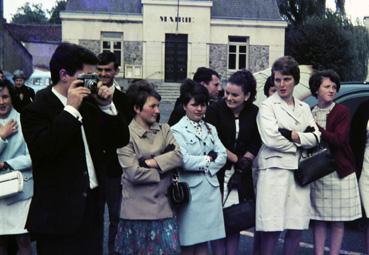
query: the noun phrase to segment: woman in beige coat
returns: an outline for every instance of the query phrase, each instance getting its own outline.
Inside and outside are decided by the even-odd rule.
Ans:
[[[171,182],[173,169],[181,166],[182,156],[179,148],[167,124],[158,124],[156,120],[159,114],[160,95],[145,81],[140,81],[131,85],[127,92],[127,96],[132,100],[132,107],[135,115],[129,126],[131,138],[128,145],[117,150],[120,163],[123,169],[122,180],[122,199],[119,225],[115,245],[116,252],[123,254],[180,254],[180,248],[178,240],[177,225],[166,194],[168,186]]]

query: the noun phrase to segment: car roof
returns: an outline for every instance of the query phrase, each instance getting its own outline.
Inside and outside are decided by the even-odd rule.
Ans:
[[[338,91],[334,100],[339,102],[342,97],[346,97],[351,94],[365,93],[369,93],[369,83],[367,82],[343,82],[341,84],[339,92]],[[313,106],[317,104],[317,100],[313,95],[312,97],[311,95],[306,98],[303,100],[307,103],[312,107]]]

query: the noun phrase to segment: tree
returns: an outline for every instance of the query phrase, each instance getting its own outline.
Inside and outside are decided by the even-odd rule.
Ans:
[[[297,26],[303,24],[309,17],[316,16],[323,16],[326,12],[326,0],[277,0],[278,7],[282,16],[289,24]],[[336,12],[342,15],[345,15],[345,0],[335,0],[336,8]]]
[[[324,15],[325,7],[325,1],[317,0],[278,0],[278,4],[280,12],[283,18],[290,24],[296,26],[302,25],[307,18],[311,16],[318,15]]]
[[[353,81],[351,80],[361,81],[366,79],[368,68],[369,46],[369,34],[365,27],[359,26],[353,26],[351,22],[343,16],[336,13],[328,12],[323,16],[314,16],[307,19],[303,26],[289,26],[286,32],[286,54],[294,57],[301,64],[305,64],[312,65],[314,69],[320,70],[325,69],[333,69],[338,72],[343,81]]]
[[[67,1],[65,0],[59,0],[55,3],[57,4],[49,11],[50,16],[49,23],[57,24],[61,24],[60,13],[60,12],[65,10],[66,8]]]
[[[341,14],[343,15],[347,14],[345,12],[345,0],[338,0],[334,1],[336,2],[336,12]]]
[[[26,2],[23,6],[17,9],[17,13],[12,17],[12,23],[25,24],[44,24],[48,22],[48,19],[45,12],[42,8],[42,4],[34,4],[30,5],[30,3]]]

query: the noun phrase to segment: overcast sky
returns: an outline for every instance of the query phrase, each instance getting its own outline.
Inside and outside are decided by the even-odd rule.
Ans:
[[[38,4],[38,3],[42,4],[43,10],[50,10],[55,4],[57,0],[4,0],[4,15],[8,22],[10,21],[12,16],[16,13],[17,9],[23,5],[27,2],[34,3]],[[346,0],[346,10],[349,17],[355,22],[358,17],[362,21],[364,16],[369,16],[369,0]],[[334,7],[334,0],[327,0],[327,5],[333,7]]]

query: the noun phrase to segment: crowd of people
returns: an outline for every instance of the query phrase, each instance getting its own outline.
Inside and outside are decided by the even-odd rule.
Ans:
[[[103,254],[103,217],[106,204],[109,216],[108,255],[121,254],[206,255],[211,250],[213,255],[236,255],[239,248],[240,233],[227,231],[223,210],[246,201],[255,201],[255,234],[253,254],[274,255],[281,232],[285,231],[283,254],[296,254],[303,230],[313,226],[315,255],[323,255],[328,228],[330,232],[330,254],[339,254],[344,234],[344,223],[363,217],[361,209],[369,216],[369,112],[369,100],[361,104],[352,121],[348,108],[333,101],[340,88],[340,78],[334,70],[315,71],[308,80],[311,94],[317,98],[317,105],[311,108],[292,94],[301,77],[298,64],[292,57],[284,56],[273,62],[271,75],[265,83],[264,93],[267,98],[258,107],[253,103],[257,94],[255,77],[249,70],[240,70],[229,76],[223,94],[218,72],[206,67],[198,68],[193,78],[183,81],[178,98],[168,123],[160,123],[160,106],[161,97],[150,82],[145,80],[133,80],[125,93],[114,78],[119,72],[119,64],[112,52],[104,52],[96,56],[89,50],[76,44],[62,43],[57,47],[50,60],[52,85],[36,93],[23,84],[26,78],[20,69],[13,73],[14,86],[0,73],[0,174],[20,170],[24,180],[23,190],[14,195],[0,198],[0,255],[8,254],[8,240],[15,240],[19,255],[32,254],[31,242],[36,241],[37,255],[61,254]],[[319,145],[329,148],[335,162],[335,171],[305,186],[299,185],[294,178],[302,153]],[[188,193],[188,198],[178,205],[173,202],[167,188],[179,182],[182,186],[175,186],[180,197]],[[93,87],[80,77],[94,72],[98,77]],[[369,220],[366,234],[367,248],[369,252]]]

